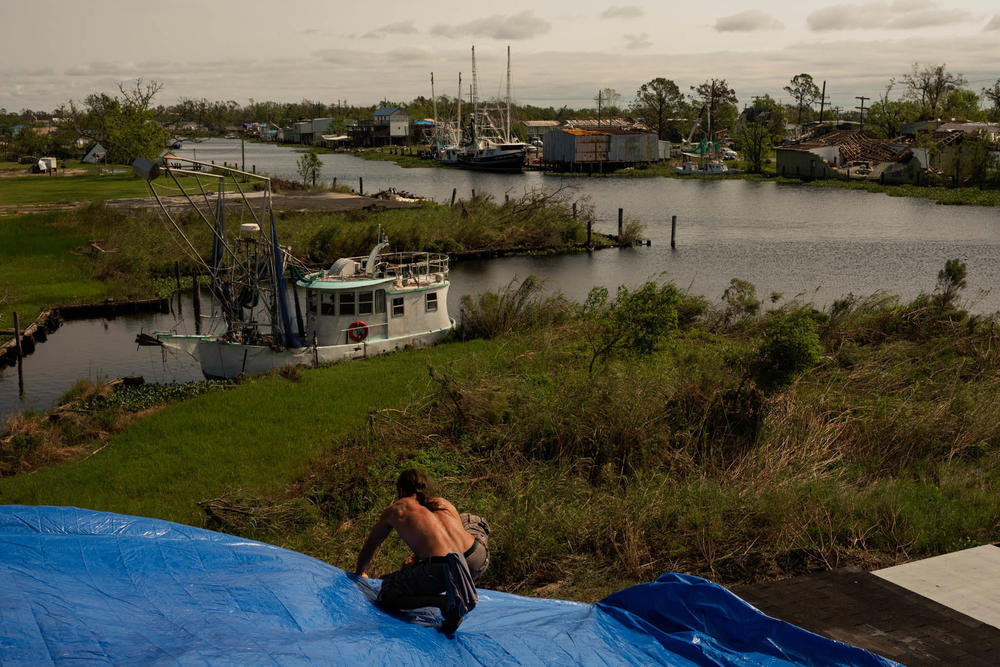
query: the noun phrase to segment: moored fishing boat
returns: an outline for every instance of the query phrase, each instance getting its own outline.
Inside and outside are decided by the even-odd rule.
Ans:
[[[388,252],[389,240],[380,230],[375,247],[366,257],[343,257],[324,270],[310,272],[297,268],[288,248],[279,245],[270,204],[270,182],[263,176],[264,206],[258,215],[243,198],[255,221],[241,224],[239,234],[232,238],[226,235],[226,204],[221,180],[214,222],[190,200],[215,234],[211,261],[198,257],[199,264],[209,269],[212,293],[225,329],[217,333],[162,331],[137,339],[140,344],[155,344],[189,353],[199,361],[206,378],[228,378],[296,365],[314,366],[339,360],[360,358],[409,347],[422,347],[443,340],[456,325],[448,313],[448,256],[422,252]],[[162,212],[186,241],[183,229],[173,221],[169,210],[161,206]],[[163,171],[171,176],[186,175],[185,171],[164,165]],[[286,270],[298,279],[290,286],[286,281]],[[148,166],[143,173],[159,173],[159,167]],[[304,293],[305,315],[301,308],[300,289]],[[183,187],[175,177],[175,186]]]

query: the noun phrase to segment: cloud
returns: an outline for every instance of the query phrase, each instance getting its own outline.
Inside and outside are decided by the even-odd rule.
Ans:
[[[1000,31],[1000,14],[995,14],[992,18],[987,24],[983,30],[990,31]]]
[[[640,50],[648,48],[653,45],[649,39],[648,33],[643,32],[639,34],[628,34],[624,35],[626,42],[625,48],[629,50]]]
[[[381,38],[391,34],[398,34],[405,35],[414,34],[418,32],[412,21],[404,21],[390,24],[377,28],[361,35],[361,37],[366,39],[375,38]]]
[[[740,13],[718,18],[715,25],[715,30],[721,32],[743,32],[777,30],[783,29],[785,25],[769,14],[758,10],[749,10]]]
[[[644,16],[645,12],[642,8],[632,5],[618,6],[610,7],[600,14],[600,18],[605,19],[625,19],[638,18]]]
[[[886,27],[892,29],[910,29],[937,26],[965,22],[973,18],[971,14],[963,10],[942,10],[930,9],[905,14],[888,22]]]
[[[974,18],[970,12],[954,9],[935,9],[935,4],[926,0],[896,1],[892,3],[882,2],[870,2],[862,4],[839,4],[823,8],[813,12],[807,18],[807,24],[811,30],[818,31],[887,29],[896,30],[913,29],[965,22]]]
[[[530,10],[508,16],[497,15],[457,25],[438,24],[432,27],[430,31],[433,35],[453,37],[486,36],[494,39],[515,40],[527,39],[547,33],[551,28],[551,24],[543,19],[536,17]]]

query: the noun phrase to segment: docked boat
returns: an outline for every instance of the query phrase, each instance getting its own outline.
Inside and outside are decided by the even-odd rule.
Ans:
[[[492,106],[481,104],[478,97],[478,79],[475,57],[475,47],[472,51],[473,82],[472,89],[472,100],[473,110],[470,122],[470,135],[467,142],[457,154],[457,163],[460,168],[485,171],[510,172],[518,172],[523,169],[527,155],[527,144],[516,140],[511,131],[510,66],[510,49],[507,50],[507,88],[505,104]]]
[[[489,142],[480,147],[468,148],[458,153],[458,166],[468,169],[490,171],[521,171],[525,163],[528,148],[522,143],[497,144]]]
[[[264,176],[265,206],[255,221],[240,224],[239,233],[230,239],[226,234],[226,208],[221,185],[214,228],[215,240],[211,259],[203,259],[203,265],[210,268],[211,290],[225,328],[217,333],[162,331],[136,338],[138,343],[157,345],[186,352],[198,360],[207,378],[228,378],[259,373],[281,367],[300,365],[315,366],[341,360],[361,358],[401,349],[431,345],[445,338],[456,326],[447,309],[449,259],[444,254],[420,252],[388,252],[389,240],[382,232],[368,256],[340,258],[325,270],[309,272],[296,267],[288,248],[279,244],[270,205],[269,182]],[[167,174],[184,176],[183,171],[165,165]],[[168,221],[175,223],[168,208],[160,206]],[[288,271],[297,279],[290,286],[284,277]]]

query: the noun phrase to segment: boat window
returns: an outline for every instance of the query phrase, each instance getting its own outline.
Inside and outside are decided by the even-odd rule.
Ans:
[[[342,292],[339,296],[339,309],[340,315],[355,315],[355,292]]]
[[[310,293],[307,299],[307,304],[308,312],[315,314],[317,311],[317,302],[318,298],[315,293]]]
[[[328,297],[324,297],[321,301],[320,307],[322,315],[332,316],[336,316],[335,301],[335,295],[331,295]]]
[[[375,290],[375,313],[385,313],[386,309],[385,290]]]
[[[438,307],[437,294],[436,292],[427,292],[425,299],[425,307],[427,312],[432,312],[437,311]]]
[[[404,301],[403,297],[393,297],[392,302],[392,317],[400,317],[404,315]]]
[[[373,292],[369,291],[361,291],[358,296],[358,314],[360,315],[373,313]]]

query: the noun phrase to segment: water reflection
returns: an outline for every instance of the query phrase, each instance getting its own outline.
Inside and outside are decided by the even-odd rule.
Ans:
[[[504,286],[515,276],[537,275],[572,299],[582,300],[593,286],[636,285],[648,279],[668,280],[716,301],[733,276],[752,281],[763,299],[775,292],[824,305],[850,292],[863,296],[881,290],[908,298],[932,289],[946,258],[958,258],[967,263],[969,278],[965,296],[977,313],[1000,310],[1000,292],[988,291],[1000,281],[1000,208],[941,206],[922,200],[859,192],[754,182],[666,179],[561,178],[535,173],[504,175],[431,168],[403,169],[390,162],[365,161],[346,154],[323,154],[323,178],[357,186],[357,178],[364,177],[366,191],[394,187],[448,202],[454,187],[465,198],[474,189],[500,199],[538,188],[575,187],[577,196],[589,198],[595,208],[598,230],[615,232],[618,208],[644,223],[653,247],[551,256],[468,261],[452,264],[449,306],[455,316],[461,296]],[[112,321],[83,321],[67,323],[25,361],[26,400],[17,398],[16,368],[0,370],[0,415],[23,408],[46,409],[79,378],[98,379],[140,374],[154,383],[202,378],[198,364],[185,355],[154,348],[136,348],[133,337],[140,329],[194,331],[193,323],[180,321],[193,314],[193,305],[187,297],[170,315],[122,316]],[[298,153],[287,147],[246,143],[246,165],[285,178],[295,178]],[[240,160],[240,141],[215,139],[179,151],[204,160],[234,163]],[[670,216],[678,215],[678,248],[670,249]],[[201,308],[212,314],[205,291]],[[206,333],[217,325],[203,318]]]

